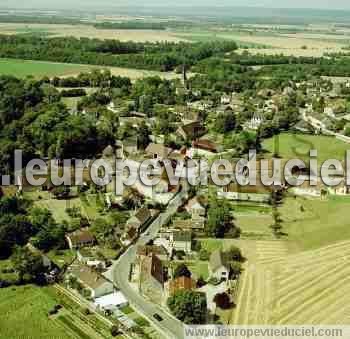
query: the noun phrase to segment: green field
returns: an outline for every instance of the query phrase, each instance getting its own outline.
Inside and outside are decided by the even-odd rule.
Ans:
[[[283,231],[288,234],[288,240],[294,242],[297,246],[297,250],[303,250],[316,249],[340,241],[350,239],[350,221],[348,217],[350,202],[350,197],[331,197],[327,200],[295,198],[287,198],[280,208],[281,215],[283,220]]]
[[[116,76],[121,76],[128,77],[133,80],[150,76],[159,76],[168,79],[177,78],[180,76],[172,72],[161,72],[115,67],[106,67],[90,65],[69,64],[40,61],[13,59],[0,59],[0,75],[11,75],[20,78],[24,78],[28,76],[32,76],[35,78],[39,79],[45,76],[51,78],[55,76],[75,76],[82,72],[87,72],[96,69],[110,69],[112,74]]]
[[[333,137],[314,135],[305,135],[297,134],[283,133],[279,135],[264,141],[263,145],[264,149],[270,153],[277,152],[281,158],[290,159],[294,159],[298,158],[307,160],[309,157],[310,148],[318,151],[318,158],[319,164],[327,159],[333,159],[344,160],[345,158],[346,151],[350,149],[350,145]]]
[[[0,290],[0,322],[1,326],[0,335],[0,339],[8,339],[23,338],[30,339],[45,338],[56,339],[71,338],[57,321],[48,318],[47,312],[57,303],[47,292],[47,288],[40,288],[32,286],[25,286],[23,287],[11,287]]]
[[[52,77],[56,76],[73,75],[82,72],[91,70],[91,66],[57,63],[37,61],[32,61],[9,59],[0,59],[0,75],[11,75],[16,77],[23,78],[28,76],[32,76],[36,78],[40,78],[45,76]]]

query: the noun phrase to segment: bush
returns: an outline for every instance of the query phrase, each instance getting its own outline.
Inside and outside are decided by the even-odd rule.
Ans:
[[[110,330],[112,336],[115,337],[120,333],[119,330],[118,326],[114,325],[113,324]]]
[[[199,258],[201,261],[205,261],[209,260],[210,256],[210,254],[207,250],[203,249],[201,250],[200,250],[199,254]]]

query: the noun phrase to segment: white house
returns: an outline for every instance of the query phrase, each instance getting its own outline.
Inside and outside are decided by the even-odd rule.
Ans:
[[[194,219],[203,218],[205,215],[206,211],[205,206],[204,208],[200,202],[199,202],[197,197],[195,197],[190,200],[189,201],[185,207],[186,211],[191,214],[193,220]]]
[[[211,254],[209,262],[209,271],[210,277],[215,278],[218,280],[228,280],[229,278],[230,268],[222,254],[221,250],[216,250]]]
[[[113,284],[100,274],[96,272],[93,268],[83,265],[78,265],[72,267],[69,272],[69,276],[75,276],[78,280],[86,289],[90,291],[90,297],[93,299],[112,293],[114,290]]]
[[[102,296],[95,299],[94,303],[97,307],[103,309],[107,309],[111,307],[109,306],[114,306],[118,308],[121,308],[129,305],[128,301],[124,295],[119,291],[114,291],[113,293]]]

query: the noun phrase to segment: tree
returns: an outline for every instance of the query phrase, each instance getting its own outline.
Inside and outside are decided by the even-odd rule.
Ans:
[[[219,200],[216,198],[212,198],[209,205],[208,214],[208,220],[206,224],[205,230],[208,236],[219,238],[223,238],[226,233],[236,228],[233,222],[233,218],[230,212],[230,208],[227,202],[223,200]]]
[[[209,260],[210,254],[206,249],[201,249],[199,253],[199,258],[200,260],[205,261]]]
[[[182,263],[177,266],[174,271],[174,279],[181,277],[186,277],[191,278],[192,274],[186,265]]]
[[[172,296],[168,298],[167,303],[168,306],[174,316],[186,324],[201,324],[205,323],[206,319],[207,309],[206,296],[204,293],[185,290],[181,290],[183,291],[178,291]]]
[[[242,267],[240,262],[233,261],[235,262],[232,262],[230,266],[231,266],[231,274],[232,278],[236,278],[239,277],[239,276],[242,272]]]
[[[146,125],[143,121],[138,130],[137,140],[138,148],[142,150],[146,149],[146,148],[150,142],[150,140],[149,136],[151,133],[147,125]]]
[[[65,245],[65,235],[66,229],[65,225],[58,225],[54,219],[51,212],[48,210],[35,207],[30,212],[30,219],[36,234],[35,238],[33,242],[35,246],[39,249],[44,251],[48,251],[55,247],[58,248],[63,248]]]
[[[227,293],[223,292],[224,293],[219,293],[215,295],[213,301],[216,305],[216,307],[218,307],[224,310],[226,310],[232,307],[232,303],[231,302],[230,297]]]
[[[282,227],[282,221],[280,213],[275,205],[273,208],[272,214],[273,218],[273,224],[270,226],[274,233],[276,237],[279,237],[281,235]]]
[[[112,336],[115,337],[120,333],[119,331],[119,327],[116,325],[112,325],[112,326],[110,330]]]
[[[243,131],[238,134],[233,135],[233,136],[230,141],[229,140],[228,146],[233,148],[234,149],[235,149],[237,155],[242,155],[246,154],[251,150],[256,150],[258,153],[261,149],[261,145],[259,137],[255,132]]]
[[[20,282],[26,280],[40,284],[44,284],[44,278],[43,274],[45,273],[46,269],[43,264],[43,260],[40,254],[33,253],[31,250],[26,247],[21,248],[17,246],[11,259],[13,266],[18,273]]]
[[[344,135],[349,137],[350,135],[350,124],[349,123],[345,125],[344,130]]]
[[[230,110],[219,114],[216,118],[214,127],[216,132],[225,134],[235,129],[236,125],[236,119],[234,113]]]
[[[234,246],[229,247],[231,248],[224,254],[226,255],[228,260],[231,261],[236,261],[240,262],[244,259],[243,258],[241,251],[238,247]]]

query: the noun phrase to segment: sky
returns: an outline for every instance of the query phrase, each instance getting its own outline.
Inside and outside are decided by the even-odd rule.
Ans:
[[[350,0],[175,0],[177,1],[169,0],[28,0],[15,2],[12,0],[0,0],[0,7],[43,9],[50,8],[54,9],[71,8],[81,8],[82,10],[91,8],[116,7],[120,5],[133,7],[138,6],[146,7],[151,6],[194,6],[198,7],[202,6],[249,6],[275,8],[304,8],[327,9],[346,9],[350,10]]]

